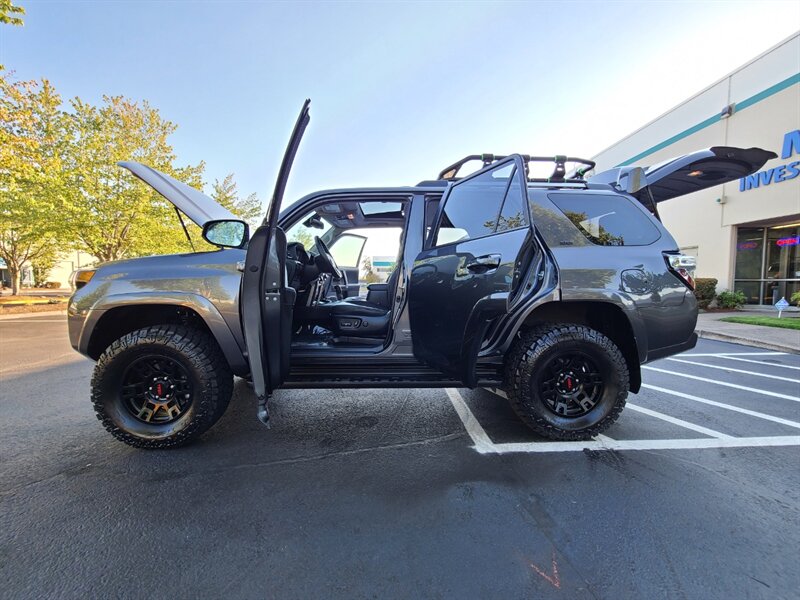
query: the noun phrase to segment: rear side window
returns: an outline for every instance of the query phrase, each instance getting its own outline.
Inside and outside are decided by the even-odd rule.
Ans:
[[[522,198],[522,191],[514,173],[515,169],[513,164],[507,164],[454,186],[446,200],[439,223],[436,236],[435,246],[482,237],[506,230],[527,226],[527,218]]]
[[[620,195],[582,193],[576,194],[560,193],[547,196],[588,240],[597,245],[608,246],[639,246],[651,244],[660,238],[660,231],[643,212],[628,199]]]

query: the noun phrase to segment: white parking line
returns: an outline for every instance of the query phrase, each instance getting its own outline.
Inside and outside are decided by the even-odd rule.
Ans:
[[[800,436],[769,436],[763,437],[683,439],[639,440],[621,440],[610,443],[599,441],[567,442],[541,442],[493,444],[490,450],[483,449],[476,446],[475,450],[482,454],[491,452],[496,454],[517,453],[579,452],[586,450],[612,450],[616,451],[631,450],[680,450],[749,447],[795,446],[800,446]]]
[[[800,423],[774,416],[726,404],[685,393],[661,387],[643,383],[641,388],[644,388],[704,404],[762,419],[770,421],[791,427],[800,429]]]
[[[446,392],[452,404],[474,444],[475,449],[482,454],[492,452],[493,443],[481,425],[474,416],[461,395],[457,389],[450,388],[446,388]]]
[[[680,419],[628,402],[626,405],[626,410],[632,410],[652,417],[657,418],[681,427],[719,439],[723,439],[732,438],[732,436]]]
[[[784,356],[788,354],[784,352],[734,352],[732,353],[685,353],[681,356],[700,357],[713,357],[736,356],[777,356],[779,355]]]
[[[698,439],[616,440],[600,434],[595,440],[583,441],[547,442],[494,443],[474,416],[458,390],[450,388],[446,390],[448,396],[464,426],[472,440],[474,449],[481,454],[575,452],[587,450],[676,450],[751,447],[800,446],[800,436],[779,436],[733,437],[635,405],[628,404],[629,408],[659,418],[667,417],[671,422],[713,436],[708,438]],[[736,411],[799,427],[800,423],[793,422],[733,407],[727,407]],[[720,404],[669,390],[647,385],[642,386],[651,389],[671,393],[715,405]],[[505,396],[502,390],[486,388],[490,392]]]
[[[733,356],[721,355],[717,357],[719,358],[744,362],[756,364],[764,366],[777,367],[796,370],[800,371],[800,367],[788,365],[777,363],[770,363],[762,361],[755,360],[742,358]]]
[[[671,357],[666,360],[715,369],[767,378],[794,383],[800,383],[800,380],[791,378],[787,378],[769,374],[745,370],[737,369],[735,368],[692,361]]]
[[[642,368],[648,370],[662,373],[679,377],[701,381],[718,385],[751,392],[792,401],[796,402],[800,402],[800,398],[793,396],[751,387],[739,385],[680,372],[671,371],[651,366],[643,365]]]
[[[448,396],[473,443],[473,449],[482,454],[573,452],[588,450],[682,450],[724,448],[800,446],[800,436],[771,436],[735,437],[628,402],[627,407],[633,410],[709,436],[709,438],[694,439],[617,440],[600,434],[596,439],[587,441],[494,443],[473,414],[457,389],[446,389]],[[800,423],[672,390],[648,384],[642,384],[643,388],[671,395],[795,428],[800,430]],[[507,397],[503,389],[483,388],[494,394]]]

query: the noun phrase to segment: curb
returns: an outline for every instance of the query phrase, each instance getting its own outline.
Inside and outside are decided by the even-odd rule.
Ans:
[[[800,348],[756,340],[732,335],[697,329],[695,331],[700,338],[739,344],[770,350],[795,354],[800,354]]]
[[[6,315],[0,315],[0,321],[34,317],[41,316],[53,316],[57,315],[65,317],[65,324],[66,322],[66,308],[63,310],[28,312],[17,313]]]

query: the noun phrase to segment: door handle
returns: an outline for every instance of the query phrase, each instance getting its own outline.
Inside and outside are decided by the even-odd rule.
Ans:
[[[484,273],[499,267],[502,258],[500,254],[489,254],[478,257],[476,257],[469,262],[465,264],[465,268],[471,272],[476,273]]]

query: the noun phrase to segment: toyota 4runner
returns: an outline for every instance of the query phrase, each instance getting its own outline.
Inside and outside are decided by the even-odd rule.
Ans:
[[[692,153],[648,168],[620,167],[586,178],[594,162],[565,156],[471,155],[444,169],[437,179],[410,187],[330,190],[310,194],[279,213],[289,172],[309,117],[307,100],[294,127],[264,222],[249,236],[248,226],[198,190],[134,161],[120,164],[157,191],[203,230],[203,238],[220,250],[117,261],[78,272],[68,310],[70,342],[77,351],[96,361],[90,393],[98,418],[115,437],[135,447],[154,448],[176,447],[201,435],[223,415],[232,393],[234,375],[249,379],[258,400],[257,417],[267,424],[269,397],[276,388],[489,387],[504,389],[516,414],[536,433],[555,440],[583,440],[600,434],[619,418],[629,392],[640,391],[640,364],[694,347],[697,308],[693,292],[694,257],[684,256],[657,216],[659,202],[747,176],[776,155],[763,150],[717,147]],[[364,249],[370,243],[379,250],[393,240],[395,254],[382,258]],[[547,165],[548,177],[533,177],[532,166]],[[458,176],[474,161],[483,167],[467,176]]]

